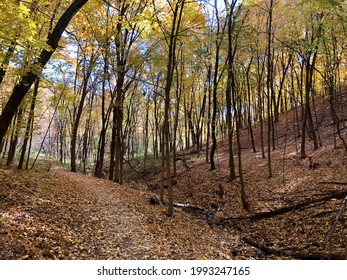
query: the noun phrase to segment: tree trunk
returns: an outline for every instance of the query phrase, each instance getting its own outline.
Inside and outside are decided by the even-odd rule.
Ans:
[[[251,142],[253,153],[254,153],[258,152],[256,150],[254,137],[253,128],[252,118],[251,111],[251,90],[250,79],[250,75],[249,75],[253,59],[253,57],[252,57],[247,68],[246,75],[247,90],[248,102],[248,108],[247,119],[249,130],[251,141]]]
[[[118,77],[117,81],[116,94],[116,104],[114,107],[115,133],[115,152],[114,157],[115,155],[114,162],[114,181],[120,184],[124,183],[123,182],[123,157],[124,153],[123,144],[123,121],[124,115],[123,108],[124,98],[123,91],[123,87],[125,76],[125,71],[121,70]]]
[[[167,215],[172,217],[173,213],[173,192],[171,175],[170,152],[170,127],[169,123],[170,109],[170,93],[173,80],[173,75],[176,63],[176,57],[177,35],[178,35],[182,18],[185,0],[178,0],[175,5],[173,10],[173,15],[171,31],[170,37],[168,39],[168,57],[166,78],[165,91],[164,111],[163,132],[163,149],[164,149],[163,153],[165,161],[165,165],[166,181],[168,189],[168,199],[169,201]]]
[[[146,104],[146,115],[145,120],[144,137],[144,141],[143,139],[144,145],[144,154],[143,163],[144,167],[143,168],[144,172],[146,172],[146,167],[148,157],[149,139],[149,114],[150,102],[150,98],[148,98]]]
[[[212,91],[211,84],[212,66],[210,63],[208,66],[207,76],[208,90],[208,103],[207,122],[206,127],[207,131],[206,136],[206,163],[210,162],[209,161],[209,154],[210,136],[211,118],[211,95]]]
[[[287,74],[289,67],[291,64],[292,59],[292,55],[289,55],[287,63],[285,65],[284,58],[285,57],[282,57],[282,74],[279,87],[277,99],[274,104],[274,122],[277,123],[279,122],[279,116],[280,110],[279,112],[280,103],[282,99],[282,95],[284,84]],[[283,54],[281,55],[283,56]]]
[[[99,178],[103,177],[103,171],[104,161],[106,142],[106,134],[109,123],[112,107],[113,106],[109,105],[106,111],[106,82],[110,80],[109,69],[109,50],[110,44],[108,39],[105,44],[104,55],[103,63],[104,63],[103,67],[102,90],[101,88],[102,93],[101,100],[101,121],[102,121],[100,134],[99,137],[97,155],[95,169],[95,176]],[[109,11],[109,7],[107,7],[106,17],[108,21],[110,16]],[[110,104],[113,104],[114,94],[110,93],[111,97]],[[106,24],[106,28],[108,32],[108,24]]]
[[[22,108],[19,108],[17,115],[15,119],[14,129],[13,130],[10,143],[6,165],[9,166],[12,164],[15,156],[16,147],[18,142],[19,135],[21,127],[23,110]]]
[[[228,71],[227,75],[226,98],[226,117],[227,129],[229,152],[229,179],[230,181],[234,180],[236,176],[235,172],[235,168],[233,146],[233,126],[232,121],[233,117],[232,116],[232,101],[231,95],[233,95],[233,100],[234,102],[235,88],[234,65],[234,60],[235,52],[233,44],[233,27],[234,29],[233,22],[233,14],[234,4],[230,7],[225,2],[228,16],[227,20],[228,24]],[[236,129],[239,128],[237,124]],[[234,1],[231,2],[234,3]]]
[[[34,118],[34,113],[38,91],[39,85],[39,78],[37,78],[35,82],[35,85],[33,95],[31,102],[28,120],[27,121],[24,139],[23,143],[22,150],[18,166],[18,169],[22,169],[25,158],[26,151],[28,142],[31,134],[32,126],[32,122]]]
[[[83,82],[80,101],[72,128],[70,157],[71,157],[71,169],[72,173],[77,171],[76,158],[76,148],[78,131],[79,125],[83,110],[84,106],[84,104],[88,91],[88,85],[91,74],[92,73],[93,63],[94,58],[91,58],[89,62],[88,69],[83,80]]]
[[[301,150],[300,156],[302,159],[306,158],[306,129],[309,121],[311,126],[313,126],[313,122],[312,117],[310,106],[310,93],[312,89],[312,82],[314,67],[317,55],[317,51],[313,55],[312,62],[310,61],[310,57],[307,57],[305,63],[306,78],[305,83],[305,105],[303,122],[302,129]],[[314,138],[315,138],[315,134],[313,130],[311,130],[311,134],[312,133]],[[317,143],[316,140],[315,143]]]
[[[220,54],[221,42],[222,38],[220,38],[221,34],[221,24],[218,11],[217,4],[217,0],[215,0],[214,7],[217,20],[216,24],[217,24],[216,38],[215,43],[215,52],[216,50],[215,56],[214,67],[213,80],[212,97],[213,99],[212,110],[211,129],[212,145],[210,153],[210,170],[216,169],[215,158],[214,158],[217,146],[216,131],[217,104],[218,104],[217,96],[217,92],[219,81],[219,64]],[[226,29],[224,24],[223,31]]]
[[[217,146],[216,133],[216,125],[217,105],[217,88],[218,84],[216,76],[215,78],[213,88],[213,106],[211,124],[211,129],[212,145],[210,155],[210,166],[211,164],[210,170],[212,170],[216,169],[214,156],[216,151]],[[215,72],[215,76],[218,72],[218,62],[216,58]]]
[[[272,120],[271,115],[272,117],[271,110],[271,96],[273,96],[273,85],[272,87],[273,81],[272,82],[273,76],[273,65],[271,48],[272,42],[272,28],[273,4],[274,0],[271,0],[270,3],[269,13],[268,28],[268,37],[267,56],[268,54],[267,61],[267,116],[268,120],[267,137],[267,156],[268,166],[268,177],[272,179],[272,174],[271,151],[271,136]]]
[[[237,154],[238,156],[238,168],[240,181],[241,189],[240,191],[242,204],[244,209],[249,212],[250,207],[248,202],[246,198],[245,190],[245,186],[243,173],[242,160],[242,154],[241,147],[240,132],[241,128],[240,124],[241,108],[241,104],[239,104],[239,108],[237,109],[235,110],[236,126],[236,136],[238,152]],[[235,109],[236,108],[237,108],[237,103],[236,105]]]
[[[24,74],[19,80],[14,87],[11,95],[2,112],[0,116],[0,142],[2,142],[5,135],[7,131],[16,112],[31,86],[37,78],[40,73],[49,60],[52,55],[55,51],[58,46],[59,41],[65,29],[68,25],[70,21],[73,17],[83,6],[88,0],[75,0],[67,9],[57,22],[54,28],[51,33],[49,33],[47,40],[47,44],[51,49],[44,49],[39,56],[38,60],[32,63],[31,67],[28,67],[29,71]]]
[[[173,132],[173,140],[172,138],[173,145],[172,149],[173,153],[172,161],[173,167],[173,173],[175,177],[177,173],[176,158],[176,145],[178,124],[179,112],[180,105],[182,93],[183,93],[183,81],[184,69],[183,65],[184,65],[183,51],[181,50],[180,54],[182,63],[181,66],[181,70],[180,74],[177,65],[175,65],[176,71],[179,78],[176,84],[176,95],[175,110],[175,114]]]

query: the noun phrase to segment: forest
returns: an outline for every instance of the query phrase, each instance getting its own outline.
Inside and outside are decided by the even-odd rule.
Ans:
[[[347,0],[99,0],[0,0],[0,259],[347,259],[347,44]]]

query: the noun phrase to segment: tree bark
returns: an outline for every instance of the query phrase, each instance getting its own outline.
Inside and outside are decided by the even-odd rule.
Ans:
[[[177,40],[183,13],[184,6],[185,4],[185,0],[179,0],[176,4],[173,10],[173,15],[171,31],[170,36],[168,42],[168,57],[166,78],[165,91],[164,111],[163,132],[164,151],[165,167],[168,190],[168,199],[169,201],[167,215],[172,217],[173,213],[173,191],[171,175],[170,152],[170,127],[169,123],[170,109],[170,93],[173,80],[173,75],[176,63],[176,52]]]
[[[0,117],[0,142],[2,142],[5,135],[17,110],[28,91],[36,79],[55,51],[58,46],[59,41],[65,29],[73,17],[83,6],[88,0],[75,0],[67,9],[60,18],[52,31],[48,36],[47,40],[47,44],[51,49],[44,49],[41,53],[36,61],[32,63],[31,67],[27,67],[32,70],[27,72],[20,78],[18,82],[14,87],[11,95],[4,108]],[[39,69],[38,71],[34,71],[33,69]]]
[[[273,76],[273,70],[272,51],[271,53],[272,45],[272,29],[273,7],[274,1],[272,0],[270,2],[269,14],[268,27],[268,31],[267,60],[267,112],[267,116],[268,120],[267,121],[268,125],[267,132],[267,151],[268,173],[268,177],[272,179],[272,172],[271,151],[271,140],[272,120],[271,97],[272,95],[273,97],[273,80],[272,82]]]
[[[21,108],[19,108],[15,119],[14,126],[15,126],[13,130],[11,138],[10,143],[6,165],[9,166],[13,163],[14,158],[19,136],[22,121],[23,109]]]
[[[234,56],[235,54],[233,46],[233,20],[232,16],[233,10],[232,12],[233,7],[225,7],[229,10],[228,13],[228,55],[228,71],[227,75],[226,98],[226,118],[228,139],[229,151],[229,179],[230,181],[234,180],[236,176],[235,169],[234,157],[233,146],[233,133],[232,101],[231,95],[236,93],[235,92],[234,71],[233,66],[234,68]]]
[[[18,166],[18,169],[22,169],[25,158],[26,151],[32,128],[32,121],[34,117],[34,113],[38,91],[39,85],[39,78],[35,81],[35,85],[33,95],[31,102],[28,120],[27,121],[26,129],[23,143],[22,150]]]
[[[224,32],[226,24],[221,29],[221,23],[220,16],[218,10],[217,0],[215,0],[214,6],[217,23],[216,21],[217,27],[216,37],[215,44],[215,51],[216,51],[215,55],[214,68],[213,79],[212,100],[213,98],[212,110],[211,129],[212,145],[210,153],[210,170],[216,169],[215,161],[214,157],[217,147],[216,131],[217,103],[218,103],[217,96],[217,92],[219,81],[219,67],[220,51],[222,40],[220,37],[222,33],[221,30]]]
[[[90,60],[87,71],[83,80],[83,82],[81,96],[79,104],[75,118],[73,125],[71,139],[71,169],[72,173],[77,171],[76,158],[76,145],[79,125],[83,110],[86,97],[88,93],[88,85],[90,77],[91,77],[94,61],[93,54]]]

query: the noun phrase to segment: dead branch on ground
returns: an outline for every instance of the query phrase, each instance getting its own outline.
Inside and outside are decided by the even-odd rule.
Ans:
[[[302,260],[323,260],[328,258],[327,254],[326,254],[319,252],[307,252],[307,253],[302,251],[296,252],[288,252],[288,250],[284,249],[280,250],[274,249],[267,246],[248,237],[245,237],[241,239],[247,244],[253,247],[265,255],[274,255],[282,257],[289,257]],[[337,254],[333,254],[331,259],[339,260],[343,259],[343,256]]]
[[[328,184],[343,185],[347,185],[347,182],[340,182],[332,181],[328,181],[326,182],[319,182],[319,184]]]
[[[336,228],[338,222],[344,210],[346,205],[347,196],[346,194],[345,198],[344,198],[338,213],[336,217],[335,221],[331,228],[328,239],[329,241],[329,247],[328,245],[329,253],[329,259],[331,259],[332,251],[332,238]]]
[[[266,218],[269,218],[278,215],[285,214],[285,213],[301,209],[312,204],[318,203],[330,200],[331,199],[339,199],[344,198],[347,194],[347,190],[342,190],[344,191],[338,191],[326,196],[318,198],[300,202],[294,205],[284,207],[273,210],[272,211],[256,213],[250,216],[234,217],[223,218],[218,221],[219,225],[225,223],[229,221],[253,220],[258,220]]]

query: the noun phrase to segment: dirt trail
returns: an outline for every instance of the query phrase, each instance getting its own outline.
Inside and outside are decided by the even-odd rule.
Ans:
[[[149,205],[149,198],[153,193],[125,186],[121,186],[110,181],[73,173],[58,167],[53,167],[49,172],[41,171],[19,172],[15,170],[5,170],[0,167],[0,211],[1,215],[0,226],[0,259],[229,259],[233,258],[242,259],[254,253],[250,247],[242,248],[238,232],[230,229],[213,229],[203,220],[189,214],[180,209],[175,209],[174,217],[170,218],[165,215],[165,209],[158,205]]]
[[[235,248],[240,245],[238,235],[236,231],[231,235],[230,229],[221,231],[211,229],[207,223],[177,208],[173,218],[165,216],[165,209],[158,205],[154,206],[149,204],[149,198],[152,193],[133,189],[128,186],[121,186],[112,182],[80,174],[74,174],[58,167],[54,172],[67,178],[80,190],[81,196],[84,193],[93,198],[93,202],[88,208],[91,220],[97,221],[98,226],[93,239],[97,248],[98,258],[107,259],[201,259],[209,258],[228,259],[235,258],[239,249]]]
[[[154,249],[149,245],[155,244],[153,236],[146,233],[146,228],[143,223],[144,218],[142,213],[138,209],[132,210],[134,207],[128,199],[127,194],[124,194],[124,187],[122,187],[110,182],[79,174],[75,174],[61,169],[55,169],[54,172],[64,175],[71,180],[72,184],[81,191],[81,194],[86,193],[93,198],[93,203],[89,206],[90,220],[98,222],[99,227],[95,233],[96,237],[94,238],[101,258],[110,259],[129,259],[136,258],[144,259],[152,257],[145,252]],[[134,196],[139,194],[133,194]]]

